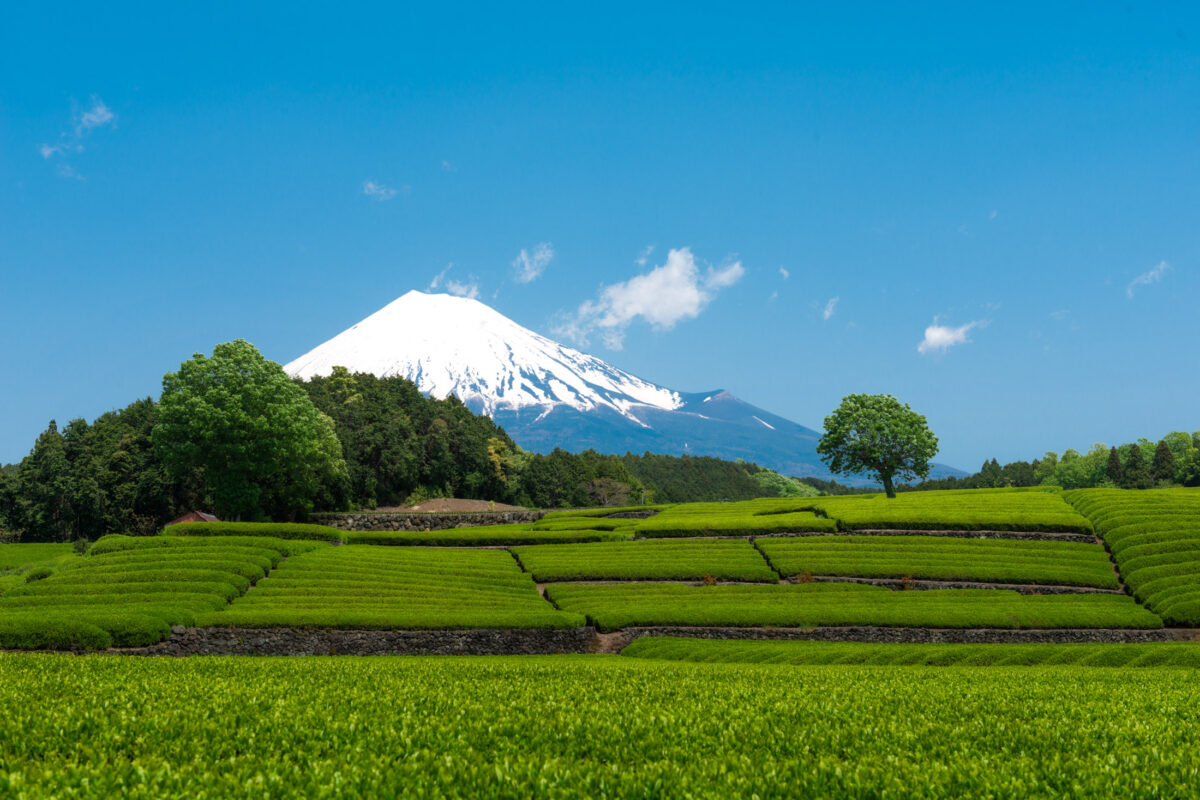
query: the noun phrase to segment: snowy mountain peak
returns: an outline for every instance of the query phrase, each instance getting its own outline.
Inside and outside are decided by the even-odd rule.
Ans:
[[[477,300],[449,295],[411,291],[284,367],[288,374],[304,379],[331,374],[333,366],[344,366],[352,372],[372,373],[380,377],[403,376],[413,380],[422,391],[440,399],[452,394],[475,409],[493,416],[496,410],[565,406],[581,411],[609,409],[643,426],[637,412],[645,409],[674,410],[684,402],[677,393],[638,378],[579,351],[564,346],[528,330]]]

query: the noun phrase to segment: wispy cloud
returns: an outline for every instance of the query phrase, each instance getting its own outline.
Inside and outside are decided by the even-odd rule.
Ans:
[[[639,266],[645,266],[655,249],[655,245],[651,244],[646,247],[633,262]]]
[[[363,182],[362,187],[363,194],[377,201],[381,202],[389,200],[397,196],[398,190],[383,184],[374,180],[368,179]]]
[[[480,291],[478,282],[473,275],[468,277],[464,282],[446,276],[455,265],[451,262],[431,280],[427,290],[432,291],[443,289],[450,294],[471,299],[478,299]]]
[[[115,128],[117,116],[98,96],[94,95],[90,98],[91,106],[81,110],[77,108],[73,113],[73,125],[71,130],[60,133],[55,143],[43,143],[38,146],[38,151],[45,160],[60,159],[55,172],[63,177],[83,180],[83,176],[71,165],[64,160],[71,154],[77,154],[84,151],[83,141],[93,130],[106,127]]]
[[[450,294],[471,299],[478,299],[480,293],[478,282],[471,277],[467,282],[462,282],[452,279],[448,279],[445,285],[446,289]]]
[[[1134,295],[1135,286],[1147,286],[1161,281],[1165,274],[1171,270],[1171,266],[1168,261],[1163,260],[1149,270],[1139,275],[1132,280],[1127,287],[1126,294],[1131,299]]]
[[[106,104],[97,96],[93,95],[91,107],[77,114],[75,128],[77,137],[81,137],[92,129],[115,124],[116,116]]]
[[[626,281],[603,288],[595,299],[583,302],[574,314],[561,316],[554,326],[555,333],[571,338],[581,344],[586,344],[590,335],[598,333],[607,347],[616,350],[621,349],[627,327],[639,319],[648,323],[656,330],[670,329],[681,320],[697,317],[722,289],[730,287],[744,276],[745,270],[740,261],[733,261],[718,268],[709,266],[702,272],[689,248],[671,249],[664,264]]]
[[[778,270],[782,278],[786,280],[790,277],[790,273],[787,269],[782,266],[780,266]]]
[[[514,279],[519,283],[529,283],[536,279],[542,274],[553,258],[555,253],[552,243],[548,242],[542,242],[534,246],[531,253],[523,248],[511,264],[514,271]]]
[[[925,329],[924,337],[917,347],[919,353],[923,355],[932,352],[944,352],[952,346],[970,342],[968,335],[972,329],[983,326],[987,322],[980,320],[972,321],[962,326],[952,327],[939,324],[936,317],[933,323]]]
[[[835,315],[836,307],[840,298],[839,296],[834,296],[827,301],[822,312],[822,316],[823,320],[827,321]]]
[[[440,165],[442,170],[448,172],[453,172],[457,171],[456,166],[446,159],[441,159]]]

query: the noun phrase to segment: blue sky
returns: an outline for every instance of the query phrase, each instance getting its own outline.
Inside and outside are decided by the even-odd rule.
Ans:
[[[1196,346],[1200,339],[1200,19],[1193,4],[821,4],[605,4],[594,6],[212,4],[65,5],[6,8],[0,36],[0,462],[21,459],[50,418],[90,417],[159,391],[162,373],[219,342],[242,336],[280,363],[298,356],[410,289],[454,286],[540,333],[576,341],[624,370],[684,392],[724,388],[757,405],[815,428],[847,392],[892,392],[927,415],[943,446],[938,460],[972,470],[992,455],[1003,461],[1200,427]]]

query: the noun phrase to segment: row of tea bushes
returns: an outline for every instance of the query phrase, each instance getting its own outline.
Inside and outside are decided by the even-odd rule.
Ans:
[[[347,544],[414,546],[471,547],[498,547],[540,543],[545,544],[620,541],[631,538],[634,532],[628,526],[616,529],[535,529],[529,524],[481,526],[428,531],[379,531],[345,532]]]
[[[546,594],[560,609],[584,614],[602,630],[612,631],[629,626],[784,626],[797,627],[858,625],[948,628],[1161,628],[1163,621],[1125,595],[1107,594],[1028,596],[1013,591],[990,589],[961,589],[901,592],[873,586],[844,583],[813,583],[794,585],[744,585],[690,586],[674,584],[631,583],[598,585],[578,584],[548,584]]]
[[[1181,667],[1200,668],[1200,644],[1167,642],[1139,644],[884,644],[849,642],[832,642],[725,640],[646,636],[636,640],[622,651],[621,655],[635,658],[712,663],[811,665],[834,665],[1013,666],[1065,665],[1119,667]]]
[[[595,544],[531,546],[512,548],[522,566],[539,582],[579,580],[705,580],[777,582],[779,577],[750,543],[741,539],[649,539],[628,542]]]
[[[1098,532],[1113,555],[1125,584],[1135,597],[1172,625],[1200,626],[1200,489],[1173,489],[1134,491],[1110,489],[1089,489],[1066,492],[1068,500],[1092,519]]]
[[[25,584],[9,588],[0,598],[0,647],[15,649],[68,649],[81,650],[144,646],[166,639],[172,625],[193,625],[199,615],[220,609],[249,589],[285,557],[285,551],[271,547],[272,541],[256,537],[224,537],[136,537],[112,536],[99,540],[89,554],[44,574],[32,574]],[[313,542],[302,542],[297,550],[326,546]]]
[[[1071,533],[1092,533],[1090,521],[1069,505],[1058,490],[1036,487],[1030,490],[999,489],[995,490],[959,490],[900,493],[892,500],[882,495],[850,495],[809,499],[807,505],[836,520],[842,530],[880,529],[885,530],[964,530],[1033,531]]]
[[[223,611],[202,615],[197,623],[208,626],[380,629],[552,628],[578,627],[583,624],[582,615],[558,611],[540,597],[530,576],[522,572],[510,553],[503,550],[448,548],[388,548],[349,545],[319,549],[287,560],[256,588]]]
[[[1046,541],[1027,541],[936,536],[867,536],[838,535],[828,536],[759,539],[757,545],[784,576],[803,574],[873,578],[891,578],[908,577],[934,580],[1059,585],[1118,589],[1119,584],[1104,548],[1098,544]]]

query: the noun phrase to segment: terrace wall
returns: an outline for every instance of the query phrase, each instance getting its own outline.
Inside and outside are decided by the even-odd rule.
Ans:
[[[567,629],[391,630],[318,630],[283,628],[264,629],[214,628],[188,628],[176,627],[167,641],[148,647],[123,650],[126,654],[179,656],[200,655],[255,655],[278,656],[341,655],[534,655],[588,652],[597,635],[591,627]]]
[[[491,525],[529,523],[540,521],[546,512],[540,511],[498,511],[494,512],[425,513],[405,512],[328,512],[311,514],[311,522],[349,531],[426,531]]]

